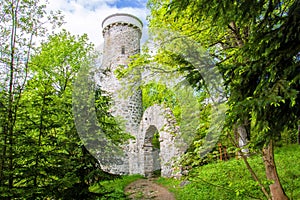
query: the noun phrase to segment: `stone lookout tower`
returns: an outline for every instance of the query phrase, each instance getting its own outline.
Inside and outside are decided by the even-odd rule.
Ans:
[[[113,105],[111,109],[112,115],[124,123],[126,132],[130,133],[131,135],[136,136],[138,131],[142,115],[142,94],[139,85],[138,76],[133,77],[136,83],[132,83],[132,87],[130,87],[128,77],[123,79],[118,79],[115,72],[118,69],[127,67],[129,61],[129,57],[140,52],[140,41],[142,34],[143,23],[136,17],[128,14],[113,14],[104,19],[102,23],[104,43],[103,56],[102,70],[104,74],[101,81],[103,83],[101,86],[103,90],[110,94],[113,100]],[[118,164],[109,171],[121,174],[125,173],[125,174],[129,173],[129,167],[132,154],[128,153],[129,148],[128,146],[123,148],[126,152],[123,156],[124,159],[122,164]]]
[[[105,84],[103,85],[103,89],[111,94],[114,100],[114,106],[112,110],[114,116],[126,119],[126,130],[130,133],[134,134],[137,130],[142,116],[142,98],[139,86],[139,81],[137,77],[134,77],[136,82],[131,84],[134,91],[128,91],[129,82],[128,78],[124,79],[117,79],[115,71],[122,68],[127,68],[129,57],[140,52],[140,40],[142,33],[143,24],[137,17],[127,14],[115,14],[107,17],[102,23],[104,42],[103,63],[104,71],[106,74]]]
[[[129,14],[113,14],[104,19],[102,23],[104,43],[103,56],[103,60],[101,68],[100,83],[101,89],[110,95],[113,101],[111,109],[111,113],[116,119],[121,121],[124,125],[125,131],[131,134],[135,139],[130,140],[128,144],[122,146],[124,153],[121,157],[121,162],[113,163],[108,166],[102,166],[103,170],[116,174],[141,174],[149,177],[153,171],[161,170],[161,176],[171,176],[175,174],[172,163],[182,152],[175,145],[176,134],[179,133],[176,123],[170,110],[157,105],[147,108],[143,113],[142,100],[142,93],[140,87],[141,76],[138,72],[134,72],[134,75],[119,79],[116,76],[116,70],[122,68],[126,68],[129,62],[129,57],[140,52],[140,41],[142,34],[143,23],[136,17]],[[157,132],[159,132],[159,137],[160,149],[154,149],[151,141]]]

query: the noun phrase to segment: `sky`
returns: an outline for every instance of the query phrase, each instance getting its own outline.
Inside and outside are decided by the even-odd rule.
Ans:
[[[147,34],[147,25],[146,16],[150,13],[146,8],[147,0],[49,0],[48,10],[61,10],[63,15],[66,17],[64,19],[66,23],[62,27],[69,31],[74,35],[81,35],[85,33],[88,34],[88,37],[92,43],[94,43],[96,47],[101,45],[103,43],[101,22],[108,16],[112,14],[119,13],[126,13],[131,14],[141,19],[144,24],[142,41],[146,40]]]

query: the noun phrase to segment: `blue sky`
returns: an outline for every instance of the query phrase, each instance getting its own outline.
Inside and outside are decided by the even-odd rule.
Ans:
[[[63,27],[75,35],[81,35],[87,33],[90,40],[92,42],[97,46],[101,45],[103,41],[101,32],[102,30],[101,24],[104,18],[112,14],[119,13],[126,13],[134,15],[141,19],[144,24],[143,36],[144,34],[143,41],[147,35],[147,26],[146,17],[149,12],[146,8],[147,0],[49,0],[49,10],[61,10],[65,18],[66,23]]]
[[[148,0],[139,0],[141,1],[137,0],[117,0],[119,1],[115,2],[115,4],[117,7],[118,8],[130,7],[137,8],[145,8],[147,1]]]

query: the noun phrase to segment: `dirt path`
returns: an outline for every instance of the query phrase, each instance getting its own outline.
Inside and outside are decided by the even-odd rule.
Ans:
[[[154,182],[155,179],[140,179],[128,185],[125,189],[125,193],[128,195],[129,199],[136,200],[175,200],[175,196],[164,187]]]

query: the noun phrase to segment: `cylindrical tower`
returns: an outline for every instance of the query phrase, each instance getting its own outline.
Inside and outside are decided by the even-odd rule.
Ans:
[[[140,41],[142,34],[143,23],[136,17],[128,14],[113,14],[104,19],[102,24],[104,41],[103,58],[101,69],[102,73],[101,78],[101,89],[107,92],[113,99],[111,111],[114,117],[124,123],[126,132],[127,132],[136,137],[141,119],[142,115],[142,94],[139,87],[140,83],[140,74],[136,72],[126,77],[119,79],[117,77],[117,71],[126,68],[129,62],[129,57],[140,52]],[[137,154],[135,140],[131,140],[129,144],[124,146],[124,163],[113,166],[108,171],[112,173],[123,174],[133,173],[138,166],[131,166]]]

